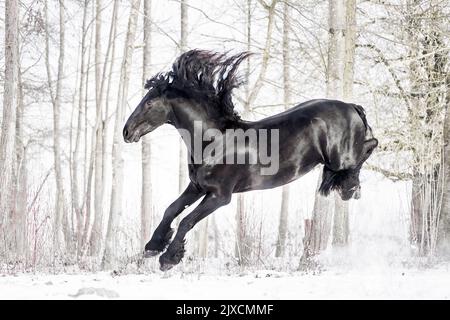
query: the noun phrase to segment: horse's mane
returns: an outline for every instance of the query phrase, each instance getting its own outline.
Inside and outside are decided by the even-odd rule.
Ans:
[[[205,107],[210,114],[217,114],[225,120],[235,121],[239,119],[239,115],[235,112],[231,94],[234,88],[239,87],[243,82],[237,72],[238,67],[242,61],[249,57],[251,53],[245,52],[229,56],[225,53],[220,53],[204,50],[195,49],[186,52],[180,55],[173,64],[172,68],[169,72],[157,74],[146,82],[145,88],[158,90],[160,93],[167,92],[175,96],[179,95],[195,99],[203,103]]]

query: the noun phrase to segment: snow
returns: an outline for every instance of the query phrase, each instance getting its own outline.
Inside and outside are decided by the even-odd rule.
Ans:
[[[132,263],[125,264],[119,271],[120,275],[114,275],[110,272],[84,273],[77,269],[62,267],[55,268],[55,274],[35,273],[0,274],[0,299],[304,299],[450,299],[450,264],[439,264],[417,258],[408,240],[407,196],[410,185],[406,183],[395,183],[365,171],[361,175],[364,193],[362,199],[350,202],[350,242],[348,247],[339,249],[332,246],[319,257],[320,271],[307,273],[296,271],[302,250],[301,240],[303,236],[302,220],[310,214],[312,203],[317,171],[293,184],[296,196],[291,217],[291,241],[287,257],[282,259],[274,258],[269,244],[273,244],[275,234],[272,226],[276,224],[276,215],[272,214],[278,204],[255,201],[253,205],[258,209],[253,219],[265,227],[262,238],[269,254],[253,261],[251,266],[242,269],[237,266],[233,254],[233,234],[224,232],[233,228],[234,211],[232,207],[225,207],[215,214],[225,231],[221,232],[222,246],[218,258],[199,259],[193,249],[192,241],[188,240],[186,256],[182,263],[166,273],[159,271],[157,258],[146,259],[144,266],[138,268]],[[127,241],[128,251],[136,256],[140,248]],[[131,216],[140,212],[135,208],[128,208],[126,218],[135,221]],[[278,189],[260,193],[270,200]],[[175,193],[174,188],[156,188],[158,195],[164,190],[171,190]],[[171,172],[163,169],[156,174]],[[160,214],[166,204],[160,204]],[[170,197],[165,195],[166,201],[170,203]]]
[[[394,268],[386,270],[372,271],[347,272],[340,270],[330,270],[314,274],[305,274],[300,272],[284,273],[263,270],[239,275],[186,274],[176,273],[170,275],[161,273],[143,274],[132,274],[120,276],[113,276],[109,273],[66,275],[25,274],[14,276],[0,276],[0,299],[163,299],[306,299],[450,299],[450,265],[442,265],[436,268],[423,270],[407,268]]]

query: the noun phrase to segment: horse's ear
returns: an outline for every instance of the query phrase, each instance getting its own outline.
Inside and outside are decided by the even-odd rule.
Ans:
[[[359,162],[362,166],[362,163],[368,159],[371,154],[378,144],[378,140],[374,138],[373,138],[364,142],[360,159],[360,162]]]

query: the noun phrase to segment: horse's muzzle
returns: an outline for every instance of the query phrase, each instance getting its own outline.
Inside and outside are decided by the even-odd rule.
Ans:
[[[140,138],[140,134],[139,134],[138,130],[130,130],[129,126],[127,125],[126,124],[123,130],[123,137],[125,142],[127,143],[138,142]]]

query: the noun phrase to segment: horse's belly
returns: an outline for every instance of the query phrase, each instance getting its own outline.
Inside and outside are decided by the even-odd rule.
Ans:
[[[251,170],[252,172],[250,175],[246,176],[239,180],[235,187],[234,192],[243,192],[253,190],[260,190],[269,189],[281,186],[291,182],[301,177],[310,170],[304,170],[307,168],[301,168],[298,166],[291,165],[293,166],[289,166],[281,168],[274,174],[270,175],[264,175],[257,167],[257,170]]]

